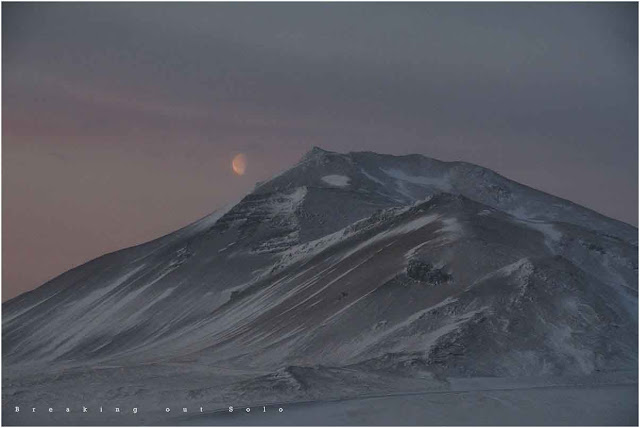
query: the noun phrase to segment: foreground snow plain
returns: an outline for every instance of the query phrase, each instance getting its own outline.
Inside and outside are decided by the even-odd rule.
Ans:
[[[95,413],[96,407],[89,404],[90,413],[84,414],[76,407],[69,414],[59,407],[51,414],[41,408],[34,414],[27,408],[22,408],[20,414],[3,408],[3,425],[112,425],[274,426],[321,425],[335,426],[348,425],[373,425],[475,426],[492,425],[502,426],[517,425],[599,426],[605,425],[638,426],[638,388],[635,373],[609,373],[585,377],[492,379],[484,378],[451,379],[444,388],[432,390],[381,394],[370,393],[355,397],[284,402],[265,402],[260,405],[244,403],[238,397],[231,413],[228,406],[205,403],[202,413],[198,406],[189,406],[186,413],[179,407],[172,407],[170,413],[158,403],[142,403],[134,398],[112,401],[121,405],[121,413],[113,413],[112,406],[104,406],[104,414]],[[137,414],[132,412],[131,403],[138,403]]]

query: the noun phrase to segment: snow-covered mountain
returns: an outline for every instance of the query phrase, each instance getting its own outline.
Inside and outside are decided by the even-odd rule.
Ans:
[[[262,184],[237,204],[157,240],[95,259],[3,304],[3,401],[27,396],[36,401],[92,392],[103,382],[105,390],[149,400],[222,400],[220,393],[257,403],[276,396],[283,400],[358,395],[365,391],[438,388],[450,378],[473,377],[573,376],[637,370],[638,309],[637,229],[575,204],[511,181],[483,167],[461,162],[443,162],[417,155],[395,157],[367,152],[340,154],[314,148],[290,169]],[[163,395],[154,384],[160,370],[171,389]],[[143,386],[122,392],[113,385],[132,383]],[[102,370],[112,374],[105,380],[96,374]]]

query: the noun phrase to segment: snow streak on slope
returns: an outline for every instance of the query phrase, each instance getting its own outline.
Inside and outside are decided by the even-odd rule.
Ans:
[[[330,175],[322,177],[322,181],[333,186],[340,187],[344,187],[348,185],[350,180],[348,177],[341,175]]]

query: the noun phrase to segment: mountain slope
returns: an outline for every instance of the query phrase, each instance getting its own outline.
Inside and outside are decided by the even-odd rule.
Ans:
[[[236,388],[252,400],[274,392],[310,394],[310,383],[318,395],[330,396],[332,383],[357,395],[359,381],[375,389],[402,379],[406,387],[417,372],[434,379],[475,376],[490,377],[588,375],[601,372],[637,369],[637,229],[577,205],[521,185],[478,166],[462,163],[446,163],[416,155],[400,157],[363,153],[338,154],[314,149],[292,168],[261,185],[234,206],[152,242],[104,256],[63,274],[37,289],[3,304],[3,364],[19,385],[29,384],[25,373],[54,373],[58,370],[76,370],[89,386],[96,367],[123,367],[151,383],[151,367],[182,367],[171,382],[182,385],[206,367],[232,372]],[[206,388],[189,392],[185,400],[214,393]],[[38,386],[57,390],[56,381],[38,379]],[[16,387],[11,394],[30,390]]]

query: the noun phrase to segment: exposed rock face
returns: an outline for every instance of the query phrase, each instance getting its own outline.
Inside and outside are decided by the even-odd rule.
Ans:
[[[411,259],[407,267],[407,274],[409,278],[423,282],[429,285],[439,285],[447,282],[451,280],[451,275],[447,274],[444,270],[435,268],[430,264],[417,259]]]

